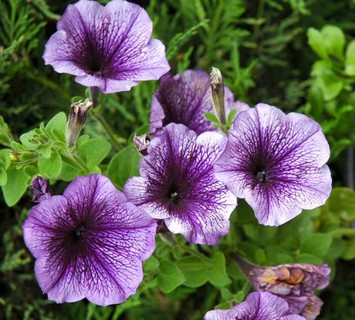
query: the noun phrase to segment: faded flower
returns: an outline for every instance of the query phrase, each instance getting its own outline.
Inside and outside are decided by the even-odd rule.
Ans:
[[[124,91],[128,91],[140,81],[158,79],[170,69],[165,56],[165,47],[159,40],[150,39],[152,32],[152,23],[146,11],[138,5],[123,0],[112,0],[105,7],[94,1],[82,0],[73,5],[69,5],[57,25],[57,32],[53,34],[47,43],[43,57],[45,64],[50,65],[59,73],[68,73],[74,75],[77,82],[88,87],[99,87],[102,92],[109,93]]]
[[[255,292],[248,295],[247,299],[243,302],[228,310],[214,310],[210,311],[205,315],[204,320],[305,320],[304,317],[289,312],[289,306],[285,300],[270,293],[266,292]]]
[[[163,127],[170,123],[176,123],[183,124],[194,131],[199,134],[206,131],[215,131],[216,129],[204,116],[206,112],[213,112],[214,109],[211,88],[211,77],[207,72],[199,70],[187,70],[173,77],[168,74],[162,77],[159,88],[153,96],[151,106],[150,122],[151,134],[155,135]],[[234,101],[234,97],[230,89],[224,86],[225,101],[224,105],[228,114],[231,109],[245,108],[246,104],[241,102],[237,104]]]
[[[150,214],[153,218],[163,220],[169,231],[173,233],[180,233],[191,243],[215,245],[229,230],[229,217],[236,205],[236,199],[224,185],[215,179],[213,167],[214,162],[220,155],[224,148],[226,139],[222,134],[215,132],[208,132],[198,135],[184,125],[172,123],[166,126],[158,136],[152,139],[148,147],[148,155],[143,157],[140,166],[141,177],[132,177],[126,184],[124,188],[127,198]]]
[[[226,184],[237,197],[244,198],[254,210],[259,223],[266,225],[277,226],[289,221],[296,216],[304,209],[312,209],[324,204],[331,191],[331,177],[329,168],[325,164],[329,157],[329,146],[318,123],[304,115],[296,113],[285,114],[275,107],[259,103],[256,107],[239,113],[235,119],[233,127],[230,131],[227,145],[225,151],[215,165],[217,178]]]
[[[264,267],[251,264],[237,256],[236,260],[241,269],[251,281],[255,290],[270,292],[283,298],[288,302],[290,309],[293,313],[300,314],[308,320],[313,320],[319,315],[321,307],[323,303],[319,298],[314,295],[314,290],[325,288],[329,283],[331,270],[328,265],[316,265],[304,263],[286,264],[269,267]]]
[[[94,174],[89,176],[76,178],[66,189],[63,196],[52,196],[42,201],[30,211],[29,215],[23,226],[24,239],[27,246],[36,259],[35,266],[36,277],[43,292],[48,294],[48,298],[58,303],[67,302],[73,302],[86,298],[93,303],[104,306],[123,302],[136,291],[143,277],[142,262],[150,256],[155,248],[156,222],[143,211],[128,201],[123,193],[117,190],[107,177]]]

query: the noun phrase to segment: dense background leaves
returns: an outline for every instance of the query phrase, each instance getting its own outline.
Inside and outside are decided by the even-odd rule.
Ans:
[[[204,313],[217,305],[227,307],[233,302],[243,300],[249,288],[230,256],[237,251],[251,261],[263,265],[297,262],[329,263],[334,271],[332,284],[321,296],[325,303],[320,319],[352,319],[355,312],[355,277],[353,273],[355,253],[354,152],[355,84],[354,1],[298,0],[262,0],[258,1],[226,0],[132,1],[144,5],[154,22],[154,36],[165,43],[173,74],[189,68],[209,71],[213,65],[221,69],[227,84],[237,97],[253,105],[261,101],[281,107],[285,111],[302,111],[320,122],[332,148],[331,166],[335,188],[325,206],[303,214],[280,228],[259,226],[246,202],[240,201],[237,212],[233,214],[231,231],[217,247],[187,246],[181,236],[174,239],[157,239],[158,243],[154,256],[145,263],[145,279],[138,293],[124,304],[103,308],[84,302],[57,306],[42,296],[33,274],[33,260],[23,244],[21,226],[31,205],[27,187],[33,175],[39,172],[51,180],[53,193],[59,193],[76,175],[103,171],[121,190],[126,179],[136,174],[140,157],[130,143],[133,132],[143,133],[148,130],[150,100],[159,82],[144,82],[129,92],[101,97],[102,108],[91,112],[84,134],[79,140],[75,151],[65,148],[65,123],[72,97],[85,95],[84,89],[69,76],[56,74],[50,67],[45,67],[41,58],[45,42],[55,30],[56,21],[70,1],[40,0],[5,0],[0,3],[0,141],[0,184],[3,190],[0,220],[0,319],[119,319],[201,319]],[[107,125],[114,129],[107,132]]]

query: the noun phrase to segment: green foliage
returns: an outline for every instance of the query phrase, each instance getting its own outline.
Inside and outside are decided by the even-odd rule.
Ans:
[[[313,28],[308,29],[308,42],[320,59],[313,64],[312,71],[313,80],[309,92],[309,101],[305,107],[305,111],[321,123],[325,132],[330,140],[332,153],[333,158],[337,158],[342,151],[352,145],[355,145],[355,137],[353,133],[353,120],[355,117],[355,97],[353,93],[353,87],[355,83],[355,79],[353,71],[354,49],[354,42],[352,41],[345,47],[346,43],[345,36],[343,32],[338,26],[326,25],[319,31]]]
[[[141,156],[137,150],[134,145],[130,145],[123,149],[113,156],[109,164],[107,174],[110,179],[116,186],[122,190],[125,183],[128,178],[134,176],[138,176],[139,174],[138,167],[140,162]]]
[[[355,8],[354,1],[263,0],[259,1],[231,0],[150,0],[147,9],[154,22],[154,36],[165,43],[173,75],[188,68],[210,71],[213,65],[222,71],[226,83],[237,97],[253,105],[261,101],[276,105],[287,111],[301,110],[320,123],[331,144],[335,188],[325,205],[318,209],[307,211],[281,227],[266,227],[258,224],[250,207],[241,199],[231,218],[231,230],[216,247],[188,245],[180,235],[166,243],[157,237],[157,248],[152,257],[144,263],[144,279],[136,295],[119,305],[102,308],[84,301],[73,304],[57,305],[48,301],[41,293],[33,274],[33,259],[24,247],[21,226],[30,207],[28,187],[33,177],[38,174],[50,179],[52,192],[60,194],[65,185],[79,175],[103,171],[121,191],[128,178],[139,175],[140,155],[130,142],[133,132],[147,133],[151,100],[159,81],[143,82],[128,92],[101,96],[100,105],[90,112],[83,134],[72,149],[66,146],[66,117],[73,96],[86,96],[82,87],[74,83],[72,76],[55,74],[51,67],[45,67],[41,58],[45,44],[65,6],[64,2],[43,0],[6,0],[0,2],[0,145],[0,183],[3,194],[0,229],[2,237],[0,251],[0,319],[7,319],[193,319],[201,319],[206,311],[216,307],[227,308],[245,299],[251,289],[232,258],[236,252],[250,261],[264,266],[298,262],[328,263],[337,269],[336,284],[325,295],[326,305],[321,318],[328,320],[337,318],[352,319],[355,297],[351,290],[355,280],[351,272],[355,255],[355,233],[353,227],[355,215],[355,191],[344,186],[343,178],[338,172],[346,172],[343,152],[354,144],[355,95],[353,91],[355,78],[355,40],[351,39],[355,25],[352,15]],[[206,114],[206,118],[218,127],[218,121],[213,114]],[[344,261],[349,260],[349,270],[344,270]],[[227,127],[231,125],[234,115],[229,115]],[[355,168],[348,160],[346,168]]]

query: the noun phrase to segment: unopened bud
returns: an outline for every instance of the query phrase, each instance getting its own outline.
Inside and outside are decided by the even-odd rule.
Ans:
[[[212,66],[212,70],[210,74],[211,78],[211,83],[212,97],[215,111],[219,120],[219,121],[222,125],[226,124],[226,116],[224,100],[224,84],[222,75],[219,69]]]
[[[88,110],[93,106],[92,102],[88,99],[87,98],[84,102],[78,101],[80,102],[74,103],[70,106],[70,110],[69,119],[67,125],[67,143],[68,147],[70,147],[74,146],[82,128],[83,128],[86,122]]]
[[[43,178],[39,176],[36,176],[32,181],[30,187],[34,193],[32,200],[34,202],[40,202],[50,197],[51,195],[49,191],[49,187],[48,180]]]
[[[146,134],[139,136],[135,133],[133,138],[133,142],[135,146],[140,153],[140,154],[144,156],[147,155],[147,151],[149,143],[150,143],[150,139]]]

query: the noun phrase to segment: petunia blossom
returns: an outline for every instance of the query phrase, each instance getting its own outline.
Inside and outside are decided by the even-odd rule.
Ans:
[[[217,178],[226,184],[237,197],[244,198],[253,209],[260,224],[275,226],[281,225],[301,213],[302,209],[312,209],[324,204],[331,191],[331,176],[329,168],[325,164],[329,157],[329,146],[319,124],[305,115],[294,113],[286,115],[278,108],[264,104],[259,104],[255,107],[239,113],[235,119],[233,127],[230,131],[227,145],[225,151],[215,165]]]
[[[143,209],[155,219],[163,220],[169,231],[173,233],[180,233],[191,243],[215,245],[229,230],[229,217],[236,205],[236,199],[226,187],[214,177],[213,163],[219,157],[225,146],[226,139],[222,134],[215,132],[208,132],[198,135],[192,130],[181,124],[172,123],[163,128],[162,132],[149,143],[147,155],[143,157],[140,166],[140,177],[134,177],[128,180],[124,188],[125,193],[128,199]]]
[[[77,82],[88,87],[98,87],[103,93],[110,93],[130,90],[132,86],[137,85],[139,81],[159,79],[162,75],[168,72],[170,68],[165,56],[165,46],[158,40],[151,38],[153,24],[146,11],[138,5],[123,0],[112,0],[105,7],[95,1],[81,0],[73,5],[69,5],[57,25],[57,32],[53,34],[46,44],[43,57],[45,64],[50,65],[59,73],[66,73],[74,75]]]
[[[319,298],[314,295],[314,290],[325,288],[329,283],[331,270],[328,265],[316,265],[304,263],[286,264],[265,267],[254,265],[236,256],[236,260],[240,268],[249,279],[257,291],[269,292],[279,296],[288,302],[291,313],[300,314],[308,320],[316,319],[320,312],[323,303]]]
[[[248,295],[247,299],[243,302],[228,310],[214,310],[210,311],[205,315],[204,320],[305,320],[305,318],[296,314],[290,314],[287,302],[281,298],[267,292],[255,292]]]
[[[43,292],[48,294],[48,298],[58,303],[73,302],[86,298],[93,303],[104,306],[123,302],[131,295],[135,293],[143,277],[142,262],[150,256],[155,248],[156,222],[142,210],[128,201],[123,193],[117,190],[108,178],[96,174],[88,176],[79,177],[69,184],[62,196],[52,196],[43,200],[31,210],[28,217],[23,226],[24,239],[28,248],[36,259],[35,266],[35,275]]]
[[[200,70],[187,70],[173,77],[169,74],[165,75],[161,78],[160,85],[158,89],[153,96],[151,105],[150,124],[151,134],[155,135],[165,126],[170,123],[180,123],[195,131],[199,134],[208,131],[215,131],[216,129],[204,116],[206,112],[213,112],[213,104],[211,88],[211,80],[210,76],[207,72]],[[225,96],[225,106],[227,115],[232,109],[243,110],[248,107],[247,104],[238,101],[237,104],[234,100],[234,96],[227,86],[224,90]]]

